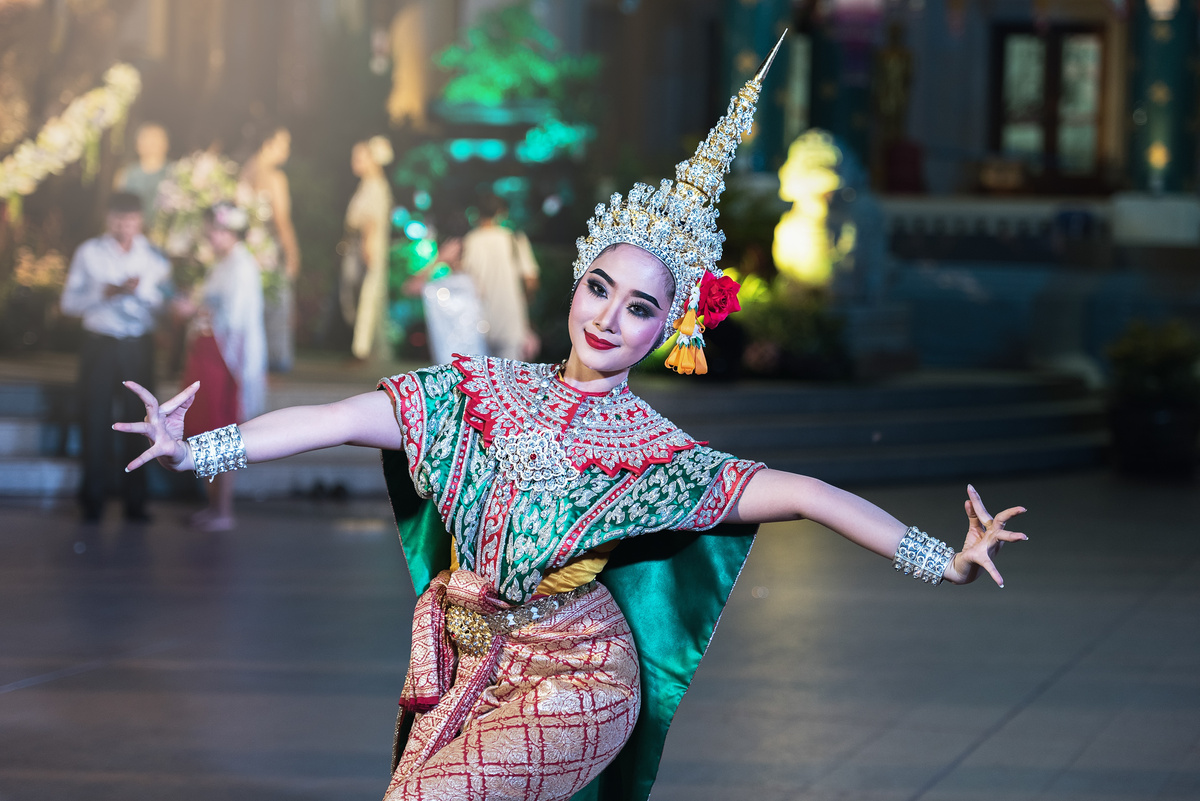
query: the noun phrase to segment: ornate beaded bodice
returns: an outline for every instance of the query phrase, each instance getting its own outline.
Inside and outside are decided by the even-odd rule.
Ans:
[[[545,572],[603,543],[633,535],[672,528],[707,529],[722,521],[758,465],[700,445],[623,385],[601,395],[580,392],[558,380],[555,365],[535,365],[502,359],[457,357],[453,363],[386,379],[381,385],[392,395],[404,437],[410,473],[418,493],[436,502],[443,521],[453,537],[461,566],[493,580],[501,595],[514,603],[529,600]]]

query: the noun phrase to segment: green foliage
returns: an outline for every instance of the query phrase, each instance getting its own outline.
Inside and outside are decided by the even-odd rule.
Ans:
[[[743,292],[742,310],[737,317],[738,322],[746,329],[752,344],[761,343],[777,348],[783,360],[825,365],[822,369],[837,374],[844,372],[847,361],[842,338],[843,322],[831,309],[827,293],[806,288],[784,278],[778,278],[767,292]],[[750,277],[745,283],[754,286]]]
[[[465,44],[451,45],[436,57],[436,62],[442,69],[456,73],[445,88],[445,100],[450,103],[475,103],[488,106],[496,106],[514,101],[548,98],[561,108],[570,105],[578,94],[574,91],[579,83],[589,81],[597,75],[600,63],[596,56],[576,57],[564,54],[557,39],[540,24],[529,8],[528,1],[482,14],[479,24],[467,31]]]
[[[1196,371],[1200,365],[1200,339],[1181,321],[1173,320],[1159,326],[1152,326],[1140,320],[1134,320],[1122,336],[1108,347],[1108,355],[1113,367],[1113,393],[1119,400],[1141,402],[1200,404],[1200,374]]]
[[[427,192],[433,192],[438,181],[447,174],[448,162],[444,146],[437,142],[427,142],[407,151],[393,172],[393,179],[397,185]]]

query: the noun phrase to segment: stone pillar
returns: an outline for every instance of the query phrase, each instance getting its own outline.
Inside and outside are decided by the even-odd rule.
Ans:
[[[1130,107],[1133,127],[1130,139],[1129,164],[1130,177],[1135,190],[1157,193],[1195,189],[1196,82],[1195,62],[1197,55],[1197,14],[1195,4],[1189,0],[1133,0],[1130,9],[1129,39]]]
[[[723,114],[729,100],[752,76],[790,22],[791,4],[789,0],[726,0],[724,19],[724,46],[722,56],[723,94],[718,100]],[[754,128],[741,144],[732,169],[760,172],[776,170],[783,162],[788,144],[783,137],[785,84],[789,73],[788,56],[790,48],[785,46],[780,51],[766,80],[758,104]]]

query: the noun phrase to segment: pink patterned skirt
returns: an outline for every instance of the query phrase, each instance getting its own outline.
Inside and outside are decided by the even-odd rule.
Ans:
[[[602,585],[542,620],[495,639],[487,655],[446,654],[451,646],[444,630],[444,601],[486,613],[496,610],[495,597],[477,576],[466,571],[443,572],[419,601],[414,622],[413,662],[405,689],[406,701],[420,695],[428,711],[417,713],[384,801],[460,801],[510,799],[525,801],[568,799],[595,778],[617,755],[634,730],[640,704],[638,656],[629,627],[611,595]]]

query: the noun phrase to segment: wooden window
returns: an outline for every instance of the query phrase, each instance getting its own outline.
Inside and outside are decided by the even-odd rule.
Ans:
[[[1098,26],[1054,26],[1036,31],[1032,25],[999,25],[994,28],[992,59],[993,112],[990,147],[1002,158],[1023,162],[1035,185],[1051,191],[1068,191],[1094,184],[1100,173],[1101,129],[1104,64],[1103,33]]]

